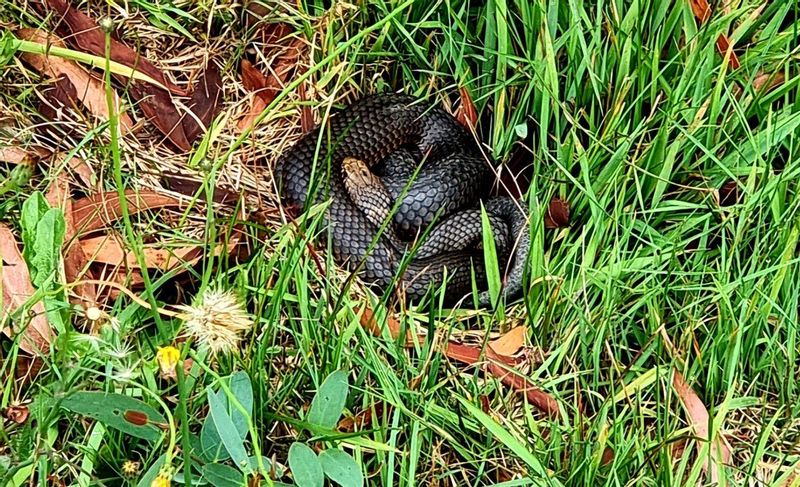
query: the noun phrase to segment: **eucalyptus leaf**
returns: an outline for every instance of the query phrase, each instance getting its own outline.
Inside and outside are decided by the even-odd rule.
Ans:
[[[329,375],[323,382],[312,401],[308,413],[306,420],[310,423],[327,430],[333,429],[336,425],[344,409],[349,391],[347,375],[346,371],[338,370]]]
[[[159,426],[167,423],[166,419],[157,411],[143,402],[125,395],[110,393],[84,391],[73,393],[62,400],[61,407],[79,414],[93,418],[111,427],[133,436],[150,441],[157,441],[163,434]]]
[[[231,458],[222,443],[221,436],[209,415],[203,424],[200,435],[200,440],[202,456],[208,461],[223,461]],[[243,408],[251,415],[253,407],[253,393],[251,381],[246,373],[240,371],[227,378],[223,379],[229,387],[231,391]],[[247,419],[228,397],[220,386],[214,393],[223,405],[225,410],[230,417],[237,433],[242,440],[246,439],[248,431]]]
[[[241,487],[246,485],[243,473],[227,465],[210,463],[203,466],[201,470],[204,478],[214,486],[217,487]]]
[[[360,467],[350,455],[343,451],[338,449],[328,449],[319,454],[319,460],[325,475],[329,478],[343,487],[362,487],[364,483],[364,477]]]
[[[291,445],[289,450],[288,459],[289,466],[292,472],[295,482],[298,487],[322,487],[324,484],[324,473],[319,459],[313,450],[303,443],[296,442]]]
[[[206,390],[210,410],[209,415],[225,449],[238,468],[244,473],[250,473],[250,467],[247,454],[244,445],[244,441],[238,433],[231,417],[226,410],[226,406],[220,397],[220,393],[215,393],[210,388]]]

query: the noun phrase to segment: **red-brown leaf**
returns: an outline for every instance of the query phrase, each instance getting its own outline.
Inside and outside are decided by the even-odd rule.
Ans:
[[[105,120],[109,119],[108,104],[106,98],[105,85],[102,81],[94,77],[84,68],[76,62],[55,56],[48,56],[30,53],[22,53],[21,58],[38,72],[57,82],[55,86],[48,91],[50,100],[57,101],[60,106],[71,107],[79,103],[86,107],[89,112],[96,117]],[[16,31],[17,36],[23,39],[47,45],[64,46],[63,41],[40,30],[27,28]],[[119,116],[120,127],[123,133],[128,132],[134,124],[128,115],[124,113]],[[116,108],[120,106],[119,98],[115,92],[114,97]],[[44,114],[52,119],[57,119],[52,113]]]
[[[0,269],[3,296],[2,307],[0,311],[0,321],[5,321],[6,316],[14,313],[34,295],[35,291],[32,285],[27,266],[19,250],[16,239],[10,229],[4,225],[0,223],[0,255],[2,262]],[[13,321],[14,329],[8,328],[2,329],[3,333],[12,338],[19,332],[20,327],[24,326],[20,343],[20,348],[31,355],[35,355],[40,353],[47,354],[50,344],[54,338],[54,334],[49,325],[43,304],[39,301],[31,307],[30,312],[19,320]]]
[[[111,191],[97,194],[79,199],[73,203],[73,215],[78,236],[82,236],[109,225],[122,216],[119,195],[116,191]],[[174,197],[152,191],[142,191],[126,190],[126,199],[128,206],[128,211],[131,215],[144,210],[168,207],[181,207],[182,203]]]
[[[730,47],[730,42],[724,34],[719,36],[716,42],[717,47],[720,54],[724,57],[727,53]],[[733,69],[737,69],[740,67],[740,63],[738,57],[735,52],[731,50],[730,60],[730,64]]]
[[[192,198],[196,196],[201,200],[205,200],[206,196],[201,182],[187,178],[181,175],[172,173],[164,172],[162,178],[163,184],[170,190]],[[212,201],[221,204],[234,204],[239,198],[239,194],[223,187],[214,187],[214,191],[212,197]]]
[[[526,377],[516,370],[509,370],[501,364],[504,358],[498,355],[488,346],[486,354],[489,360],[488,364],[488,368],[490,372],[501,380],[504,384],[525,395],[530,403],[553,418],[559,415],[559,411],[558,402],[551,396],[536,386]]]
[[[691,427],[697,437],[705,442],[711,441],[710,451],[711,457],[714,461],[704,460],[704,470],[710,475],[710,484],[717,484],[720,474],[717,462],[726,465],[730,463],[731,457],[731,452],[721,435],[715,438],[710,438],[709,425],[709,416],[708,411],[700,398],[685,380],[681,373],[676,370],[673,376],[673,387],[680,398],[689,419]],[[703,447],[699,441],[697,445],[698,450]]]
[[[282,52],[277,57],[267,75],[259,71],[248,61],[243,59],[241,68],[244,85],[249,87],[256,95],[252,99],[249,111],[238,123],[239,130],[243,131],[249,128],[283,88],[285,83],[290,77],[292,73],[296,72],[299,58],[302,51],[303,43],[301,39],[295,38],[282,48]],[[283,37],[280,39],[286,41],[289,37]]]
[[[202,124],[202,127],[194,117],[188,116],[183,118],[183,127],[188,142],[192,143],[202,136],[222,109],[222,81],[219,69],[214,62],[210,60],[189,101],[189,109],[195,114]]]
[[[65,31],[70,35],[62,35],[70,44],[83,51],[101,57],[105,57],[105,34],[99,26],[93,19],[71,6],[67,0],[45,0],[46,4],[56,13],[57,31]],[[111,42],[111,59],[122,64],[145,74],[157,81],[177,95],[185,95],[186,91],[170,82],[163,73],[145,58],[122,43],[112,37]]]
[[[496,354],[503,356],[512,356],[525,346],[525,340],[527,336],[527,327],[523,325],[515,327],[498,338],[489,343],[489,345]]]
[[[552,229],[557,228],[561,228],[569,226],[570,210],[570,206],[567,201],[557,197],[554,197],[550,202],[548,206],[548,210],[544,218],[545,228]]]
[[[252,92],[257,92],[267,87],[267,79],[264,74],[253,66],[251,62],[246,59],[242,59],[241,64],[241,73],[242,83],[245,89]]]
[[[21,405],[13,405],[8,407],[3,410],[3,416],[7,419],[17,424],[23,424],[27,419],[29,415],[29,410],[27,406]]]
[[[703,23],[707,21],[711,14],[711,8],[707,0],[689,0],[690,5],[693,12],[696,17]]]
[[[456,111],[455,115],[458,122],[465,127],[469,129],[473,129],[477,123],[478,117],[471,95],[466,87],[459,87],[460,100],[460,104]]]
[[[301,106],[300,120],[301,124],[301,129],[304,134],[310,132],[315,126],[314,117],[311,108],[308,104],[304,103]],[[308,102],[305,84],[301,84],[298,88],[298,93],[302,102]]]

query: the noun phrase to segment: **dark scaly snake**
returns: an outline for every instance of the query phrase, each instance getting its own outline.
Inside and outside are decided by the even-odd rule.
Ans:
[[[278,159],[276,177],[285,203],[297,207],[329,201],[324,220],[330,233],[334,258],[348,269],[359,270],[361,279],[385,291],[393,285],[401,287],[408,298],[417,299],[446,282],[445,299],[452,302],[472,293],[473,278],[479,289],[485,287],[486,275],[483,263],[480,202],[482,202],[489,218],[501,266],[510,263],[503,294],[508,299],[520,292],[529,244],[527,220],[516,201],[507,197],[487,198],[493,175],[470,134],[443,110],[427,107],[408,95],[385,94],[365,97],[333,116],[325,123],[308,133]],[[432,228],[410,258],[406,258],[412,244],[401,239],[432,224]],[[486,307],[491,299],[487,290],[479,293],[479,303]],[[381,221],[391,213],[392,220],[381,226]]]

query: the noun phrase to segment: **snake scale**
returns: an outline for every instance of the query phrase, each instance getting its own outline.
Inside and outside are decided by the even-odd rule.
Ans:
[[[486,274],[483,262],[480,203],[485,205],[502,268],[508,270],[503,296],[512,297],[520,291],[529,244],[527,221],[517,201],[507,197],[488,198],[493,176],[471,135],[443,109],[427,107],[411,96],[395,94],[381,94],[362,98],[303,136],[299,141],[280,156],[276,166],[276,176],[284,202],[296,207],[329,201],[324,222],[330,233],[333,254],[336,260],[351,270],[358,270],[363,280],[385,291],[393,285],[401,287],[409,299],[419,299],[446,280],[445,299],[452,302],[472,293],[473,278],[480,289],[486,289]],[[410,239],[429,226],[428,236],[414,247]],[[482,290],[477,301],[483,306],[490,304],[489,292]],[[413,247],[411,258],[404,258]],[[381,225],[385,217],[392,220]]]

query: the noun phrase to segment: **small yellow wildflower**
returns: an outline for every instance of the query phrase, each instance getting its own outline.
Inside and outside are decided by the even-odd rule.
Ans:
[[[157,477],[151,482],[151,487],[170,487],[171,484],[169,475],[163,473],[159,473]]]
[[[126,460],[122,466],[122,470],[123,474],[127,477],[135,477],[139,472],[140,467],[140,463],[137,461]]]
[[[156,356],[161,372],[161,376],[165,379],[176,378],[176,368],[180,355],[180,351],[176,348],[172,346],[165,347],[159,347]]]

